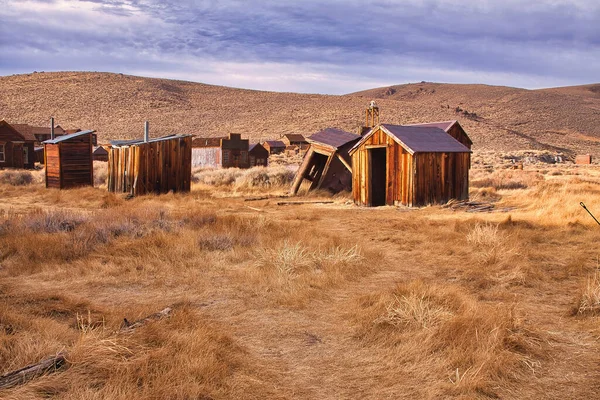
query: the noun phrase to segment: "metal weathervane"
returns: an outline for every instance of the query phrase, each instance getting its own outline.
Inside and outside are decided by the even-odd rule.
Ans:
[[[580,206],[585,209],[594,220],[600,225],[600,223],[596,218],[586,206],[583,202],[580,202]]]

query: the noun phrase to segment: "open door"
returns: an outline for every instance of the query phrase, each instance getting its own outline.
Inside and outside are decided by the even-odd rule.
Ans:
[[[15,168],[24,168],[24,148],[23,143],[15,142],[13,142],[13,161],[12,166]]]
[[[370,186],[369,184],[370,200],[371,206],[382,206],[386,204],[387,172],[386,166],[387,162],[387,148],[384,147],[380,148],[373,148],[368,150],[369,156]]]

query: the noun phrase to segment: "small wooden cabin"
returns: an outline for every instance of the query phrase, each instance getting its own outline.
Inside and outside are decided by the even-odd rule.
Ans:
[[[269,152],[259,143],[249,144],[249,159],[250,167],[259,166],[267,166],[268,162]]]
[[[241,139],[241,134],[234,133],[230,133],[228,138],[221,140],[222,158],[222,166],[225,168],[248,168],[250,167],[248,150],[249,152],[249,139]]]
[[[308,147],[308,143],[303,135],[299,134],[285,134],[281,139],[282,142],[287,146],[297,146],[300,148],[304,148]]]
[[[4,120],[0,120],[0,168],[21,168],[30,169],[34,168],[35,158],[34,145],[35,137],[26,133],[22,133],[16,129],[10,124]]]
[[[93,186],[93,158],[92,154],[93,138],[94,130],[87,130],[71,134],[61,136],[50,140],[44,141],[44,150],[46,185],[47,188],[51,188],[66,189],[81,186]]]
[[[468,200],[470,158],[471,150],[440,127],[430,126],[408,126],[381,124],[371,129],[350,151],[352,158],[352,190],[355,203],[367,206],[395,205],[418,206],[446,202],[451,199]]]
[[[352,146],[360,140],[362,136],[334,128],[328,128],[310,136],[307,140],[310,146],[296,175],[292,184],[291,194],[296,194],[303,183],[307,182],[308,190],[324,188],[334,193],[352,189],[352,160],[348,152]]]
[[[191,187],[192,135],[172,135],[156,139],[111,141],[111,146],[109,150],[108,167],[108,191],[118,193],[128,193],[133,196],[143,195],[148,193],[189,192]]]
[[[107,162],[108,160],[108,151],[102,146],[98,146],[94,148],[93,155],[93,160],[96,161],[100,161]]]
[[[286,146],[284,142],[276,140],[270,140],[262,143],[262,145],[269,153],[270,154],[279,154],[285,151]]]

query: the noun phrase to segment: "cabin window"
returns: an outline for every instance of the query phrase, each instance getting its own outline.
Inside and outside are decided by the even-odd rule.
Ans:
[[[224,150],[223,153],[223,165],[228,165],[229,163],[229,152],[228,150]]]
[[[4,144],[0,144],[0,162],[5,162],[5,146]]]
[[[248,153],[244,151],[242,151],[241,154],[242,163],[247,163],[248,159]]]
[[[252,166],[257,165],[255,156],[250,155],[250,165]]]

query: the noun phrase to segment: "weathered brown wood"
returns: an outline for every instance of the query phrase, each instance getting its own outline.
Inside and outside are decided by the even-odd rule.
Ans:
[[[333,201],[285,201],[283,202],[277,202],[278,207],[279,206],[286,205],[296,205],[315,204],[330,204],[335,202]]]
[[[125,332],[132,331],[150,322],[163,319],[169,317],[172,313],[173,309],[171,307],[167,307],[161,311],[150,315],[144,318],[131,323],[126,319],[124,319],[124,323],[119,332]]]
[[[35,364],[32,364],[15,371],[10,372],[1,376],[0,377],[0,390],[6,389],[18,386],[26,383],[45,374],[55,372],[67,364],[66,355],[65,353],[59,353],[57,355],[41,361]]]

